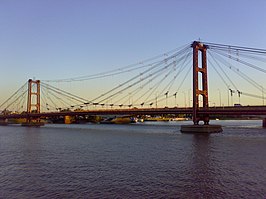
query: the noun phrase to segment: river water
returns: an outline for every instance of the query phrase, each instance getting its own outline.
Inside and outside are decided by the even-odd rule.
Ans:
[[[266,198],[266,129],[261,128],[261,121],[257,120],[249,121],[212,121],[211,124],[222,124],[224,132],[218,134],[204,135],[180,134],[180,124],[191,124],[191,121],[181,122],[147,122],[139,124],[123,125],[101,125],[93,124],[71,125],[58,125],[52,124],[39,128],[34,128],[15,126],[0,126],[0,198]]]

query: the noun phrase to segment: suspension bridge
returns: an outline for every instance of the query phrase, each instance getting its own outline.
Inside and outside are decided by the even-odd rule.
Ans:
[[[265,78],[266,50],[262,49],[195,41],[194,42],[162,54],[125,67],[96,74],[71,78],[52,80],[29,80],[11,96],[0,105],[0,119],[2,124],[8,124],[11,119],[24,119],[23,125],[34,126],[40,126],[43,120],[61,117],[84,117],[100,115],[130,115],[134,116],[171,114],[176,115],[180,114],[192,116],[193,126],[209,126],[210,116],[255,116],[263,118],[263,126],[266,127],[266,107],[264,103],[265,90],[264,86],[266,82]],[[83,84],[89,81],[96,81],[96,83],[91,83],[82,90],[80,94],[75,94],[56,85],[72,82],[79,82]],[[94,89],[89,92],[89,88]],[[115,83],[111,84],[114,79]]]

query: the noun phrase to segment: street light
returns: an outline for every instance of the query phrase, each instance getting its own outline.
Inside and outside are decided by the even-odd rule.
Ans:
[[[177,104],[177,98],[176,100],[177,96],[177,92],[176,91],[173,95],[175,98],[175,107]]]
[[[168,99],[167,101],[169,91],[168,90],[165,94],[166,98],[166,108],[168,104]]]
[[[227,96],[228,104],[228,107],[230,103],[229,100],[230,102],[229,97],[229,93],[230,91],[229,90],[230,88],[228,84],[227,87],[229,92],[227,92]]]
[[[241,91],[237,90],[238,95],[239,99],[239,105],[240,103],[240,95],[243,93]]]
[[[263,105],[264,107],[264,89],[262,85],[261,87],[262,91],[262,95]]]
[[[233,105],[233,93],[235,93],[235,91],[229,88],[229,89],[231,96],[231,105]]]

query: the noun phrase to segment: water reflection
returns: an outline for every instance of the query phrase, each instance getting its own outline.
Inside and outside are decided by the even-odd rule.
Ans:
[[[191,179],[193,183],[188,188],[192,197],[207,198],[211,197],[214,193],[218,195],[221,190],[217,189],[217,179],[220,179],[215,172],[217,165],[213,156],[213,152],[215,144],[215,139],[212,139],[212,135],[206,134],[198,134],[192,135],[191,144],[192,149],[191,152],[190,160],[188,163],[189,169],[187,175]]]

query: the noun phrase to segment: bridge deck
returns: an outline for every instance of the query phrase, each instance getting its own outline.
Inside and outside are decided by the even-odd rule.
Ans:
[[[138,109],[135,108],[131,109],[119,109],[91,110],[87,110],[74,112],[68,111],[70,112],[44,112],[36,114],[37,113],[25,114],[18,114],[0,115],[0,119],[22,118],[26,118],[30,117],[35,118],[48,117],[67,116],[65,115],[72,116],[95,115],[145,115],[168,114],[192,114],[193,110],[192,108],[142,108]],[[201,114],[208,114],[221,116],[234,115],[266,115],[266,106],[248,106],[234,107],[210,107],[207,109],[201,108],[197,111]]]

